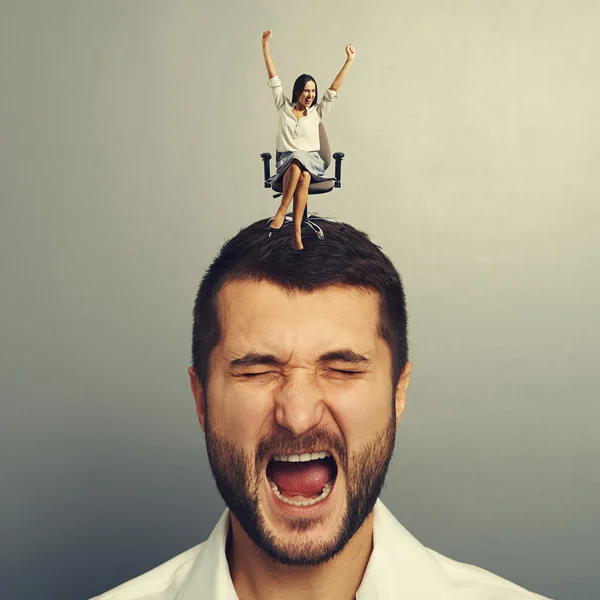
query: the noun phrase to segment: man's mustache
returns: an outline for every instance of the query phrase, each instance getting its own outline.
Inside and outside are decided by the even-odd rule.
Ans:
[[[345,445],[343,440],[329,428],[322,427],[309,432],[299,437],[284,429],[280,429],[268,436],[262,437],[257,446],[256,457],[257,467],[277,454],[288,455],[327,451],[331,454],[345,467],[347,463],[347,454]]]

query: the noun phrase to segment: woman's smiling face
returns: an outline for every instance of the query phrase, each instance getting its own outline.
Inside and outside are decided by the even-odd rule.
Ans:
[[[316,99],[316,85],[314,81],[310,80],[305,83],[305,84],[303,89],[296,103],[296,107],[302,110],[304,110],[312,106]]]

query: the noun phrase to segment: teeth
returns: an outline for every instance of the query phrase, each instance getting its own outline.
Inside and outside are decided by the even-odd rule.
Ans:
[[[332,456],[327,452],[322,452],[305,453],[301,454],[281,455],[274,455],[273,459],[277,461],[288,462],[304,462],[312,460],[323,459]]]
[[[301,507],[310,506],[315,504],[325,499],[329,494],[331,492],[332,486],[329,482],[325,485],[321,494],[317,497],[313,499],[306,501],[295,501],[285,497],[280,493],[276,484],[272,481],[268,480],[271,487],[274,493],[279,499],[288,504],[294,506]]]

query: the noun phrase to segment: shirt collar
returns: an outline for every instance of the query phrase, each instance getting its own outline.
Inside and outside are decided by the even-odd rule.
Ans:
[[[447,576],[432,554],[400,524],[379,499],[374,510],[374,526],[373,549],[362,582],[356,595],[356,600],[396,600],[403,597],[419,600],[445,597],[448,589]],[[226,545],[230,519],[228,509],[221,517],[191,568],[175,600],[196,600],[201,597],[223,600],[239,600],[232,582],[226,557]]]
[[[217,598],[221,600],[239,600],[232,582],[226,555],[226,545],[230,520],[228,508],[223,514],[209,537],[203,545],[201,551],[195,560],[184,582],[177,595],[175,600],[198,600],[198,598]]]
[[[402,526],[379,499],[374,508],[373,550],[362,581],[356,595],[356,600],[396,600],[400,598],[409,598],[413,600],[437,599],[447,597],[448,589],[447,576],[430,551],[426,548]]]

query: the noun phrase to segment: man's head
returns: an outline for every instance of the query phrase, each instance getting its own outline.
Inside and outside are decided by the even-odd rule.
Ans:
[[[258,221],[226,243],[204,277],[195,302],[191,378],[199,418],[206,435],[209,460],[220,493],[249,538],[275,560],[288,564],[319,565],[345,547],[370,513],[381,490],[394,447],[395,433],[403,409],[410,370],[407,353],[405,299],[399,275],[387,257],[362,233],[352,228],[324,223],[325,240],[306,235],[304,252],[293,252],[285,233],[267,239],[264,221]]]

